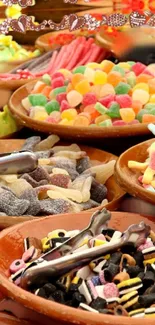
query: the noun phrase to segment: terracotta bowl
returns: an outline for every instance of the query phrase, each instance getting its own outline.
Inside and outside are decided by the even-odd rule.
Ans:
[[[7,229],[0,233],[0,291],[2,295],[12,298],[18,304],[15,309],[15,302],[14,305],[14,313],[16,308],[16,313],[22,312],[22,306],[26,307],[24,316],[23,318],[31,319],[33,312],[33,318],[36,322],[39,318],[40,324],[53,325],[57,324],[60,325],[69,325],[73,324],[82,325],[127,325],[154,325],[154,318],[146,319],[136,319],[125,317],[117,317],[108,315],[104,315],[87,312],[69,307],[38,297],[16,286],[8,280],[6,276],[9,266],[13,260],[20,258],[23,252],[23,239],[28,236],[40,238],[45,237],[50,230],[59,228],[63,228],[68,230],[81,229],[87,225],[90,219],[91,213],[78,213],[75,218],[70,214],[44,218],[26,222]],[[129,225],[143,221],[151,226],[152,229],[155,230],[155,225],[153,220],[144,217],[140,215],[117,212],[112,212],[112,218],[109,224],[110,227],[124,231]],[[0,309],[2,309],[1,303],[0,305]],[[9,311],[9,304],[7,309]]]
[[[110,210],[117,210],[125,194],[125,193],[117,184],[114,179],[114,176],[111,176],[108,180],[105,185],[107,186],[108,192],[107,198],[109,202],[105,207]],[[117,159],[117,157],[110,153],[97,149],[90,147],[80,145],[82,151],[86,151],[91,160],[98,160],[98,161],[106,163],[111,160]],[[2,153],[16,151],[20,150],[25,140],[15,140],[11,139],[13,140],[0,140],[0,154]],[[37,217],[28,216],[14,217],[10,216],[6,217],[0,216],[0,229],[3,229],[16,224],[22,222],[29,220],[36,219]],[[93,211],[98,210],[98,208],[94,208],[88,211]]]
[[[6,313],[0,313],[0,324],[7,325],[33,325],[35,324],[29,321],[21,320],[11,315],[9,315]]]
[[[10,109],[15,118],[23,125],[29,128],[46,133],[51,134],[49,133],[54,133],[60,136],[64,139],[99,139],[108,138],[125,137],[142,135],[149,134],[150,132],[147,127],[147,124],[138,124],[129,126],[101,127],[95,126],[97,127],[81,127],[65,126],[61,125],[51,124],[47,122],[39,121],[34,120],[28,116],[26,111],[23,107],[21,103],[22,99],[28,96],[31,91],[34,87],[35,81],[31,81],[14,92],[10,99],[9,104]]]
[[[139,162],[143,162],[147,159],[148,155],[147,150],[150,145],[154,142],[155,142],[155,138],[150,140],[146,141],[132,147],[123,153],[118,159],[115,168],[115,176],[116,180],[121,187],[127,192],[133,196],[140,198],[150,203],[151,203],[155,204],[155,193],[151,192],[147,190],[141,186],[140,185],[138,181],[138,177],[142,174],[138,172],[135,172],[131,169],[128,168],[128,161],[131,160],[137,161]]]

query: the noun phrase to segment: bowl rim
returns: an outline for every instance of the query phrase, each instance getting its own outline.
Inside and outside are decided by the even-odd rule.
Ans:
[[[155,193],[151,192],[151,194],[152,200],[150,197],[150,192],[144,188],[139,185],[135,183],[133,188],[133,182],[129,179],[131,178],[126,179],[124,171],[122,174],[122,170],[121,163],[125,155],[130,152],[141,147],[146,144],[150,144],[153,142],[155,142],[155,138],[153,138],[146,141],[140,143],[136,145],[131,147],[120,155],[116,162],[115,166],[114,175],[117,182],[120,186],[122,188],[128,193],[135,197],[140,198],[148,202],[153,203],[155,204]],[[123,164],[130,170],[126,164],[126,163]],[[154,201],[153,199],[154,197]]]
[[[74,324],[87,324],[89,320],[89,325],[94,325],[109,324],[107,323],[113,324],[115,320],[115,325],[129,325],[129,321],[131,325],[154,325],[154,319],[140,318],[135,319],[123,316],[104,315],[100,314],[96,315],[96,313],[92,313],[90,318],[90,312],[76,309],[76,321],[74,320],[75,314],[75,308],[64,305],[38,297],[31,293],[19,287],[14,284],[4,275],[0,271],[0,285],[2,292],[2,294],[7,292],[8,296],[23,305],[28,308],[51,318],[51,315],[56,321],[60,320],[60,313],[63,317],[63,321],[65,322],[69,321]],[[11,232],[16,230],[18,232],[19,229],[29,224],[34,224],[38,222],[45,222],[52,217],[48,216],[40,220],[38,219],[22,223],[4,230],[0,234],[0,239],[10,234]],[[128,216],[132,215],[137,216],[141,216],[141,215],[133,213],[120,212],[112,212],[112,215],[116,216],[124,213]],[[56,216],[58,218],[64,218],[65,214]],[[90,211],[87,215],[91,216]],[[7,287],[9,283],[9,288]],[[37,299],[37,304],[35,303]],[[146,217],[142,217],[146,219]]]

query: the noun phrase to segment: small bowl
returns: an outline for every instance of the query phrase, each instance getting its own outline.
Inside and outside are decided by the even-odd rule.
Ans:
[[[108,191],[107,198],[109,202],[109,203],[105,205],[106,208],[110,210],[117,210],[125,194],[125,192],[119,187],[115,181],[114,176],[111,176],[107,181],[105,185],[107,186]],[[81,150],[86,152],[90,158],[91,160],[95,160],[99,161],[103,163],[106,163],[111,160],[117,159],[118,158],[114,155],[110,153],[101,150],[86,146],[80,145]],[[20,216],[22,217],[16,216],[0,216],[0,229],[3,229],[14,225],[18,223],[38,218],[39,217],[27,216]],[[21,140],[13,139],[11,140],[0,140],[0,154],[7,152],[11,152],[20,150],[25,141],[26,140]],[[86,211],[95,211],[102,207],[101,206],[99,207],[88,210]],[[60,144],[63,145],[63,143]]]
[[[15,303],[14,306],[14,310],[21,312],[21,306],[25,307],[24,311],[25,311],[23,318],[31,319],[33,312],[33,320],[35,316],[35,325],[38,319],[40,324],[53,325],[57,324],[60,325],[71,325],[75,324],[82,325],[128,325],[154,325],[154,318],[148,320],[147,318],[138,319],[122,316],[116,316],[97,314],[76,309],[44,299],[22,289],[9,281],[6,275],[9,267],[13,260],[21,258],[24,249],[23,244],[24,238],[29,236],[32,237],[43,238],[51,231],[55,229],[64,229],[69,230],[78,229],[82,229],[87,226],[90,219],[91,213],[79,213],[74,218],[72,214],[66,215],[62,215],[44,218],[26,222],[7,229],[0,233],[0,290],[1,294],[12,299],[18,304],[15,309]],[[109,226],[119,230],[124,231],[129,225],[143,221],[150,226],[155,231],[154,219],[146,218],[141,215],[135,214],[116,212],[112,212],[112,217]]]
[[[13,316],[6,313],[0,313],[0,323],[4,325],[34,325],[34,323],[27,321],[21,320]]]
[[[128,126],[124,126],[98,127],[99,126],[91,127],[79,127],[58,125],[42,121],[38,121],[34,120],[28,116],[26,111],[23,107],[21,103],[22,100],[29,95],[34,86],[36,81],[31,81],[25,85],[15,91],[11,97],[9,103],[10,110],[16,119],[23,125],[34,130],[43,132],[48,134],[53,133],[58,135],[64,139],[94,139],[92,140],[98,139],[109,138],[124,137],[135,136],[149,134],[151,133],[147,127],[148,123]]]
[[[146,141],[132,147],[126,151],[119,157],[115,166],[115,176],[116,180],[121,187],[123,189],[128,193],[145,201],[155,204],[155,193],[149,191],[142,187],[138,181],[138,177],[142,174],[140,172],[136,172],[131,169],[128,168],[128,161],[131,160],[137,161],[139,162],[143,162],[147,159],[148,155],[147,150],[152,143],[155,142],[155,138],[150,140]]]

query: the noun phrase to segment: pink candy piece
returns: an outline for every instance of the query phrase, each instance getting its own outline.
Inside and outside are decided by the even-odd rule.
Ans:
[[[155,151],[151,153],[150,161],[149,166],[151,169],[155,170]]]
[[[153,73],[152,73],[146,68],[143,72],[143,74],[146,74],[151,76],[154,77]]]
[[[130,108],[132,105],[132,100],[130,96],[126,94],[122,95],[116,95],[116,101],[120,106],[122,108]]]
[[[129,123],[127,124],[129,125],[133,125],[141,123],[137,120],[134,120]]]
[[[62,111],[69,109],[70,107],[67,101],[66,100],[62,100],[60,108],[60,112],[64,112]]]
[[[67,96],[67,94],[65,93],[61,93],[57,95],[56,98],[56,99],[59,103],[60,105],[63,100],[66,100]]]
[[[146,242],[138,247],[138,250],[141,251],[150,247],[153,247],[154,246],[152,241],[146,241]]]
[[[53,79],[51,84],[52,88],[53,89],[58,88],[64,86],[64,79],[61,77]]]
[[[123,126],[128,124],[126,123],[122,120],[118,120],[113,122],[113,126]]]
[[[96,299],[98,296],[96,289],[92,281],[90,280],[88,280],[87,283],[88,286],[90,291],[91,291],[91,295],[93,296],[93,299]]]
[[[33,256],[35,252],[35,248],[36,247],[32,246],[26,251],[25,251],[22,257],[22,259],[24,262],[28,262]]]
[[[59,122],[54,118],[49,116],[46,120],[46,122],[56,124]]]
[[[142,183],[143,177],[144,176],[139,176],[138,180],[141,184]]]
[[[109,95],[108,95],[100,99],[99,101],[103,106],[108,107],[109,104],[111,104],[111,102],[115,101],[115,95],[111,95],[113,94]]]
[[[139,62],[138,62],[133,65],[131,70],[135,73],[136,77],[137,76],[143,72],[146,68],[147,67],[143,64]]]
[[[17,272],[21,269],[26,267],[26,266],[25,262],[21,259],[17,259],[19,260],[15,260],[10,266],[10,272],[13,274]]]
[[[52,79],[56,79],[61,77],[61,79],[62,77],[64,81],[65,79],[65,78],[63,74],[59,72],[56,72],[52,74]]]
[[[101,284],[107,284],[107,280],[106,282],[104,275],[104,271],[102,271],[99,273],[99,277]]]
[[[85,106],[91,105],[92,104],[96,104],[97,100],[96,95],[93,93],[89,93],[84,95],[82,104]]]
[[[119,297],[119,292],[117,286],[113,283],[109,283],[105,284],[105,285],[103,289],[104,296],[106,299],[115,297]]]

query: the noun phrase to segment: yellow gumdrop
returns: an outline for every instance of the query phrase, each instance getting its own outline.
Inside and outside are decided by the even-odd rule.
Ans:
[[[149,87],[147,83],[138,83],[134,86],[133,91],[137,89],[146,90],[144,91],[149,92]]]
[[[148,102],[150,97],[149,93],[145,90],[141,89],[135,89],[132,94],[132,100],[137,100],[142,101],[140,102],[144,105]]]
[[[94,83],[94,79],[95,71],[92,69],[88,67],[86,67],[84,74],[84,75],[87,79],[88,81]]]
[[[91,88],[90,84],[89,84],[88,80],[84,80],[80,81],[75,87],[75,91],[76,90],[81,94],[83,95],[89,92],[90,92]]]
[[[151,95],[149,101],[151,103],[155,103],[155,94],[153,95]]]
[[[123,109],[124,108],[120,109],[120,113],[121,117],[124,122],[128,123],[132,122],[135,118],[135,113],[133,109],[131,108],[125,108]]]
[[[107,74],[103,71],[98,70],[95,72],[94,81],[94,85],[102,85],[106,84],[107,80]]]
[[[115,91],[114,87],[110,84],[106,83],[107,84],[103,85],[100,91],[100,97],[103,97],[111,94],[114,95],[115,95]]]
[[[102,122],[106,120],[109,120],[109,116],[105,114],[104,114],[100,116],[98,116],[95,120],[95,124],[98,125]]]
[[[77,114],[77,113],[76,109],[70,108],[71,109],[64,110],[61,114],[61,118],[63,119],[67,119],[69,121],[74,120],[76,118]]]
[[[100,65],[100,66],[104,72],[109,73],[111,71],[115,64],[111,61],[107,60],[105,60],[101,62]]]
[[[124,70],[130,70],[131,68],[130,64],[126,62],[121,62],[117,64],[119,65],[118,66],[122,67]]]
[[[91,62],[89,63],[85,66],[93,69],[98,69],[99,68],[100,69],[101,68],[100,64],[99,64],[95,62]]]

